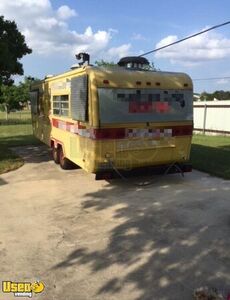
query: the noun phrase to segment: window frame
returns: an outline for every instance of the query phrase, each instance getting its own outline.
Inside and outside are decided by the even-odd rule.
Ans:
[[[63,93],[65,94],[60,94],[52,95],[52,114],[56,116],[65,117],[69,117],[70,115],[70,95],[67,93]],[[63,106],[67,104],[67,107],[65,107]],[[68,112],[65,114],[63,114],[63,112]],[[64,97],[67,99],[63,100],[63,98]],[[55,111],[56,109],[56,113]]]

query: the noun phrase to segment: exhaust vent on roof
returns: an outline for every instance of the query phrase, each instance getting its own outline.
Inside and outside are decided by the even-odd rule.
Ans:
[[[55,75],[49,74],[45,76],[45,79],[51,78]]]
[[[81,66],[77,63],[78,64],[74,64],[69,68],[72,70],[76,69],[80,67]]]
[[[140,70],[144,70],[149,69],[150,65],[148,60],[146,58],[138,56],[129,56],[131,57],[127,57],[121,58],[119,62],[118,63],[119,66],[125,67],[129,69],[133,69],[135,70],[139,69]]]

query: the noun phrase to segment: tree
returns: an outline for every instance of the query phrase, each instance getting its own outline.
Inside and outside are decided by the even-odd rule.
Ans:
[[[28,104],[29,98],[29,94],[30,86],[31,82],[30,77],[25,77],[23,82],[19,82],[19,85],[17,87],[17,98],[20,103],[24,106],[26,106]],[[33,79],[36,80],[40,80],[38,79]]]
[[[25,42],[25,38],[19,31],[15,22],[14,21],[4,20],[4,16],[0,16],[0,87],[2,84],[9,85],[13,83],[13,81],[11,78],[12,75],[23,75],[24,71],[23,70],[23,65],[19,61],[23,56],[32,52],[32,50],[27,46]]]
[[[156,71],[160,71],[160,69],[155,67],[155,65],[152,61],[149,68],[149,70]]]
[[[17,86],[13,85],[9,86],[5,85],[2,85],[1,90],[1,94],[0,101],[3,105],[4,109],[6,113],[6,120],[8,117],[8,113],[13,109],[19,109],[21,108],[19,102],[17,98]]]
[[[102,59],[98,61],[95,61],[95,65],[99,66],[100,67],[108,67],[117,66],[117,64],[112,61],[106,61]],[[151,62],[148,67],[147,70],[158,71],[160,70],[156,68],[153,62]]]
[[[29,96],[29,92],[30,88],[31,80],[29,77],[25,77],[23,82],[19,82],[18,86],[13,84],[11,85],[2,85],[0,88],[0,109],[4,110],[6,113],[6,119],[8,119],[8,113],[10,113],[10,111],[14,109],[19,110],[27,106],[28,108]],[[37,80],[39,79],[34,79]]]
[[[220,100],[230,100],[230,91],[226,91],[220,90],[221,91],[216,91],[212,93],[202,92],[200,97],[201,101],[211,101],[215,99],[213,98]]]
[[[117,64],[112,61],[111,62],[105,61],[102,59],[98,61],[95,61],[95,65],[99,66],[100,67],[116,66]]]

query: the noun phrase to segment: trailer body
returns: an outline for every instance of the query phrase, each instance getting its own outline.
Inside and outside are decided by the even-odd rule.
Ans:
[[[174,163],[184,166],[189,165],[189,160],[193,126],[193,85],[189,76],[183,73],[178,73],[127,69],[119,66],[110,68],[83,66],[67,72],[32,83],[30,91],[33,133],[36,137],[51,147],[57,162],[63,166],[63,160],[70,161],[79,166],[88,172],[98,174],[103,174],[113,170],[128,170],[140,168],[167,166]]]

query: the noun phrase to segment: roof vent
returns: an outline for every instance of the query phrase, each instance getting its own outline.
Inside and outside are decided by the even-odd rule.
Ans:
[[[53,77],[55,75],[49,74],[45,76],[45,80],[46,79]]]
[[[78,64],[74,64],[69,68],[72,70],[76,69],[80,67],[81,66],[77,63]]]
[[[149,69],[150,65],[148,60],[146,58],[138,56],[131,56],[127,57],[121,58],[119,62],[118,63],[119,66],[126,67],[128,69],[140,70],[144,70]]]

